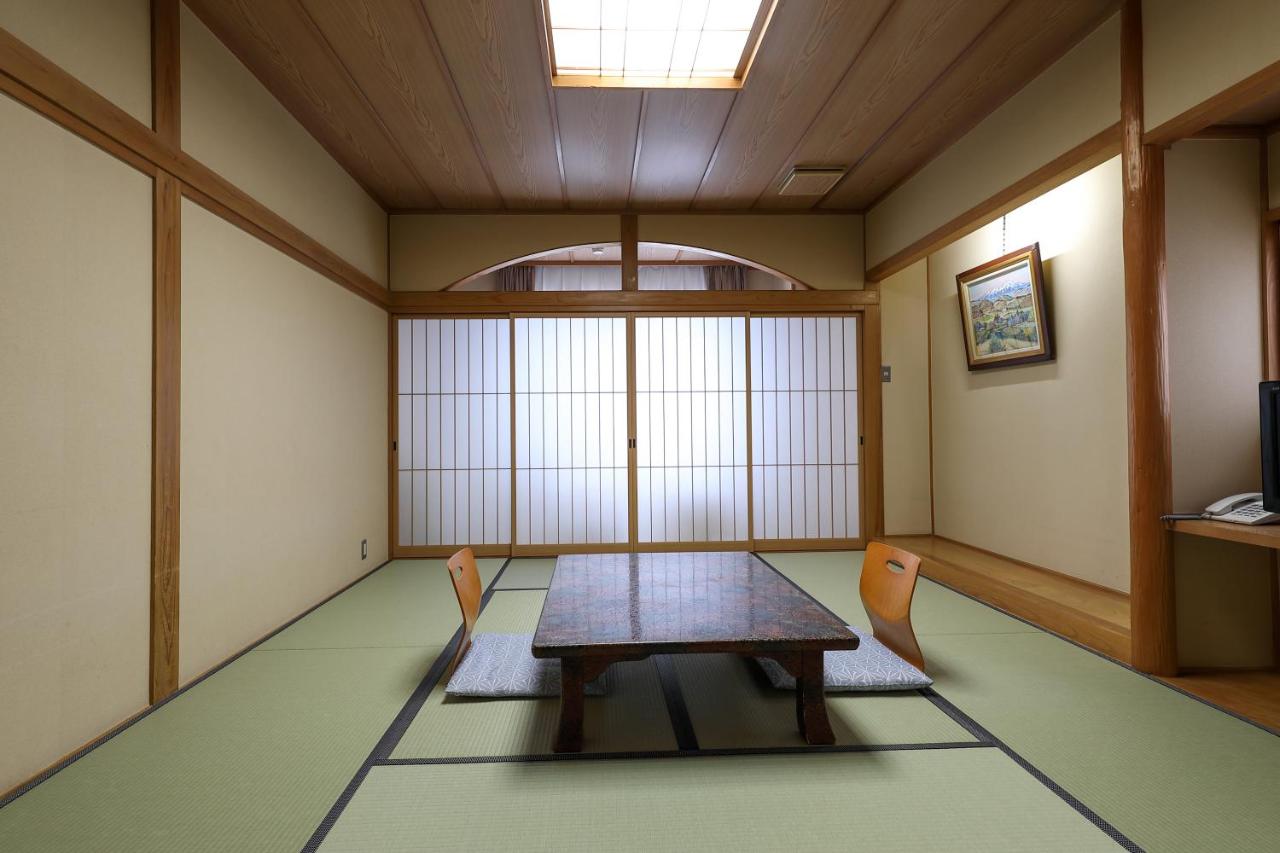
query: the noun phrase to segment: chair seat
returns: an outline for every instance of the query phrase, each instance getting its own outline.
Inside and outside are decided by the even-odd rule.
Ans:
[[[559,659],[538,659],[531,655],[533,634],[478,633],[472,636],[470,647],[454,672],[446,688],[447,695],[471,697],[559,697],[561,690],[561,668]],[[604,695],[607,691],[607,672],[584,687],[586,695]]]
[[[861,692],[911,690],[931,685],[933,680],[871,636],[852,626],[848,626],[860,639],[859,649],[852,650],[826,651],[824,658],[824,689],[828,692]],[[756,658],[771,684],[777,689],[794,690],[796,685],[795,679],[780,663],[770,658]]]

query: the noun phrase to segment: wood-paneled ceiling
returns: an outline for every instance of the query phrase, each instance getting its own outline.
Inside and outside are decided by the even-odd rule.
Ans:
[[[1113,13],[1116,0],[780,0],[743,86],[738,90],[552,88],[541,0],[187,0],[188,5],[370,193],[390,210],[472,209],[745,210],[806,209],[864,211],[953,142]],[[848,170],[840,182],[823,197],[780,196],[777,189],[793,166],[837,166]]]

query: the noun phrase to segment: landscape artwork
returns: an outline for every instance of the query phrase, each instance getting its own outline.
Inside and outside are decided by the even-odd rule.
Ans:
[[[1053,356],[1044,297],[1043,276],[1038,244],[1009,254],[957,276],[961,316],[969,370],[1050,360]]]

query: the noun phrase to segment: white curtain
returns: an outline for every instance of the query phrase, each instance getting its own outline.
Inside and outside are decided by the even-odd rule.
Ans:
[[[702,265],[663,265],[661,266],[640,266],[638,289],[643,290],[707,290]]]
[[[621,290],[621,266],[585,265],[549,265],[537,267],[535,290],[548,291],[590,291]]]

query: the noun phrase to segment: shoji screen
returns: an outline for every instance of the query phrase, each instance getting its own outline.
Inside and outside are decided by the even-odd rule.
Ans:
[[[516,409],[516,515],[517,545],[624,543],[628,542],[626,327],[624,318],[519,318],[515,319]]]
[[[751,330],[754,537],[758,540],[856,538],[859,534],[859,443],[857,389],[857,321],[851,317],[752,317]]]
[[[636,319],[637,509],[639,542],[675,542],[736,541],[747,540],[746,321],[741,317],[642,317]]]
[[[461,545],[510,543],[511,522],[510,321],[505,319],[402,319],[398,321],[398,386],[399,396],[398,473],[398,539],[400,545]]]

